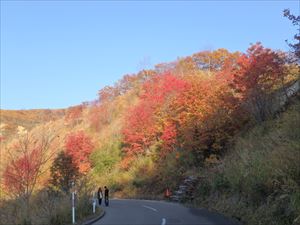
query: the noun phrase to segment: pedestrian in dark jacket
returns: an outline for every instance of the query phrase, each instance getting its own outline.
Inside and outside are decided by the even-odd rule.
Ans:
[[[103,196],[103,193],[101,188],[100,186],[97,193],[99,204],[100,205],[101,205]]]
[[[106,206],[110,205],[109,204],[109,190],[105,185],[104,189],[105,203]]]

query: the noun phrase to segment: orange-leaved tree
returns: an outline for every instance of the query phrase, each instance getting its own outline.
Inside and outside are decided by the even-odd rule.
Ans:
[[[76,166],[78,166],[80,172],[84,174],[84,173],[88,172],[91,166],[90,163],[89,156],[94,148],[94,144],[92,143],[91,138],[84,133],[84,131],[80,131],[78,132],[72,133],[70,134],[66,137],[65,146],[67,152],[72,158],[72,159]]]
[[[171,110],[175,115],[172,120],[175,120],[178,127],[178,133],[180,141],[180,146],[185,150],[189,150],[195,152],[196,159],[199,163],[212,154],[219,154],[221,149],[224,147],[229,137],[233,135],[237,128],[237,123],[234,117],[235,109],[235,100],[232,94],[232,92],[226,80],[217,79],[213,76],[211,77],[187,76],[187,80],[189,84],[189,88],[188,88],[176,97],[170,106]]]
[[[229,73],[233,74],[232,86],[235,92],[237,97],[241,99],[241,103],[245,106],[248,112],[251,112],[257,121],[262,121],[268,118],[278,106],[274,105],[279,103],[275,102],[276,98],[271,94],[281,85],[283,85],[286,74],[286,55],[281,52],[277,52],[262,46],[260,42],[248,47],[247,54],[241,55],[237,62],[237,65],[233,65]]]
[[[79,121],[85,107],[82,103],[81,105],[73,106],[68,108],[66,113],[65,118],[68,121],[72,121],[70,122],[78,123],[78,121]]]

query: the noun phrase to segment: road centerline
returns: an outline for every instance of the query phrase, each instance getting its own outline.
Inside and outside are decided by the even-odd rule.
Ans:
[[[152,207],[146,205],[142,205],[143,207],[149,209],[153,211],[158,212],[158,210]]]

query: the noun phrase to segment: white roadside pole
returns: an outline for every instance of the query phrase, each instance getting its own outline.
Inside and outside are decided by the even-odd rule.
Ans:
[[[75,224],[75,191],[74,182],[72,182],[72,224]]]
[[[92,201],[93,208],[93,212],[95,215],[96,203],[96,194],[94,191],[93,198],[93,203]]]

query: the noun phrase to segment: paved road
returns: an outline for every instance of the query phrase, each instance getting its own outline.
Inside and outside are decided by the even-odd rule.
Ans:
[[[105,207],[106,212],[104,217],[95,223],[93,225],[128,225],[169,225],[173,224],[180,225],[238,225],[237,223],[233,222],[219,214],[212,213],[206,210],[202,209],[194,209],[188,208],[176,203],[172,203],[160,201],[136,200],[110,200],[110,207]]]

